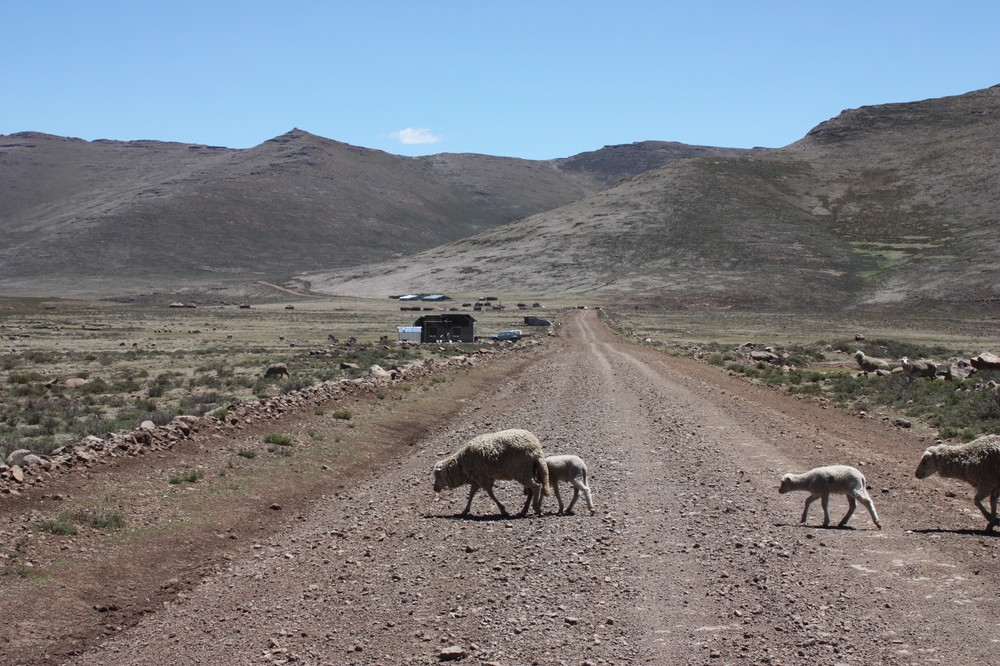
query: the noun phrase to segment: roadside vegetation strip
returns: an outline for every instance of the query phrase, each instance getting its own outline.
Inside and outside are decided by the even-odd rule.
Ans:
[[[445,381],[431,382],[428,376],[408,378],[409,390],[399,383],[382,388],[387,398],[378,401],[370,390],[290,409],[271,419],[209,428],[157,455],[132,458],[117,467],[91,467],[86,477],[55,479],[44,497],[9,498],[7,506],[0,502],[0,534],[3,543],[0,576],[0,610],[11,623],[45,624],[52,641],[74,651],[103,639],[109,622],[120,627],[131,625],[227,561],[227,553],[275,538],[283,521],[299,520],[319,501],[335,496],[348,500],[354,488],[398,458],[485,388],[521,369],[535,357],[533,353],[489,355],[495,362],[435,366],[434,373],[444,373]],[[115,606],[114,617],[73,612],[70,605],[53,610],[54,599],[79,599],[97,608]],[[265,439],[274,432],[294,439],[293,456],[267,454]],[[78,528],[78,534],[62,536],[38,532],[33,523],[59,520]],[[197,467],[206,471],[196,483],[171,485],[169,478]],[[46,585],[49,580],[56,588],[38,587],[31,593],[31,604],[24,603],[25,585]],[[113,570],[114,579],[99,587],[93,585],[95,578]],[[330,412],[350,407],[351,421],[333,417]],[[73,634],[72,646],[60,637]]]
[[[125,455],[138,455],[150,450],[169,448],[176,442],[194,437],[199,430],[206,428],[233,428],[277,417],[284,413],[309,407],[315,410],[316,405],[349,395],[369,393],[384,401],[386,387],[402,384],[408,388],[411,382],[426,377],[430,384],[444,379],[439,375],[460,368],[486,363],[495,354],[519,353],[514,349],[494,350],[476,346],[467,354],[457,354],[455,347],[440,347],[453,353],[449,357],[414,360],[387,370],[375,364],[356,378],[327,381],[298,388],[264,400],[252,399],[213,411],[209,416],[177,416],[164,425],[146,424],[132,430],[109,434],[106,439],[91,435],[78,442],[73,442],[50,450],[38,465],[25,466],[0,464],[0,493],[16,493],[27,487],[42,484],[49,475],[66,471],[79,466]],[[516,348],[531,348],[533,344]]]
[[[653,346],[668,354],[694,358],[750,380],[792,393],[825,401],[837,407],[862,413],[883,412],[885,417],[904,427],[912,425],[911,420],[935,430],[941,438],[969,441],[983,434],[1000,433],[1000,369],[981,368],[969,377],[919,381],[898,370],[887,374],[861,373],[853,356],[857,350],[869,355],[891,359],[910,358],[967,359],[980,353],[969,346],[979,343],[979,336],[972,336],[966,341],[956,337],[951,345],[881,338],[788,343],[758,338],[756,343],[730,344],[710,341],[680,342],[659,339],[634,331],[628,313],[602,313],[602,320],[615,332],[628,340]],[[701,336],[710,338],[712,333],[701,332]],[[926,338],[941,337],[925,333]],[[921,336],[915,328],[911,335]]]

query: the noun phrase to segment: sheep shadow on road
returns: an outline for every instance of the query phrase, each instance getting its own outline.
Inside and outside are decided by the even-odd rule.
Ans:
[[[954,529],[940,528],[926,528],[922,529],[914,529],[909,531],[915,534],[950,534],[983,537],[1000,537],[1000,532],[992,531],[988,531],[984,529],[958,528]]]
[[[500,514],[472,515],[450,514],[446,515],[442,514],[425,514],[423,517],[427,519],[457,520],[479,522],[490,522],[540,518],[556,515],[557,514],[544,514],[543,516],[529,515],[522,516],[514,514],[505,516]]]
[[[774,523],[773,525],[778,528],[797,528],[821,531],[866,531],[865,527],[856,528],[850,525],[840,527],[834,524],[827,526],[819,524],[785,523]],[[870,529],[877,532],[877,530],[873,525]]]

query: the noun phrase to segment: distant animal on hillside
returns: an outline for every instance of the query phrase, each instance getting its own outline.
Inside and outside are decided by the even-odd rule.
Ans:
[[[279,377],[283,376],[290,377],[290,374],[286,365],[284,364],[273,364],[266,369],[264,375],[265,378]]]
[[[542,496],[549,494],[549,476],[541,445],[537,437],[527,430],[512,429],[480,435],[470,440],[457,451],[436,463],[433,470],[435,492],[470,484],[470,491],[467,503],[461,515],[468,516],[473,499],[480,488],[484,489],[500,510],[501,515],[508,516],[506,509],[493,492],[494,482],[498,480],[515,480],[523,486],[527,494],[525,503],[519,515],[526,515],[529,505],[534,505],[535,513],[541,515]]]
[[[857,363],[861,370],[867,373],[881,371],[889,372],[891,368],[890,364],[886,361],[882,359],[865,355],[862,351],[858,350],[854,356]]]
[[[827,527],[829,523],[828,501],[830,494],[846,494],[850,508],[837,527],[845,527],[855,510],[858,500],[867,508],[875,525],[881,530],[881,524],[871,499],[866,490],[867,483],[863,474],[855,468],[847,465],[832,465],[816,468],[801,474],[784,474],[778,492],[783,494],[792,491],[803,490],[809,492],[801,518],[802,523],[806,523],[811,503],[818,498],[821,499],[824,516],[823,526]]]
[[[935,362],[928,360],[922,360],[912,361],[906,357],[900,358],[900,365],[906,374],[910,377],[915,379],[921,377],[933,379],[937,376],[938,367]]]

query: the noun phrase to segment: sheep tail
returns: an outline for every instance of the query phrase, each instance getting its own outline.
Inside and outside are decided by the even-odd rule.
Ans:
[[[533,471],[534,471],[534,480],[542,485],[542,496],[548,497],[552,495],[550,484],[548,467],[544,459],[540,457],[535,459]]]

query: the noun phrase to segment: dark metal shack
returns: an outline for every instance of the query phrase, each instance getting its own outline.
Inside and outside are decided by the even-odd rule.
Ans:
[[[428,315],[418,318],[413,326],[421,326],[421,342],[473,342],[476,337],[476,320],[469,314],[443,313],[435,315]]]

